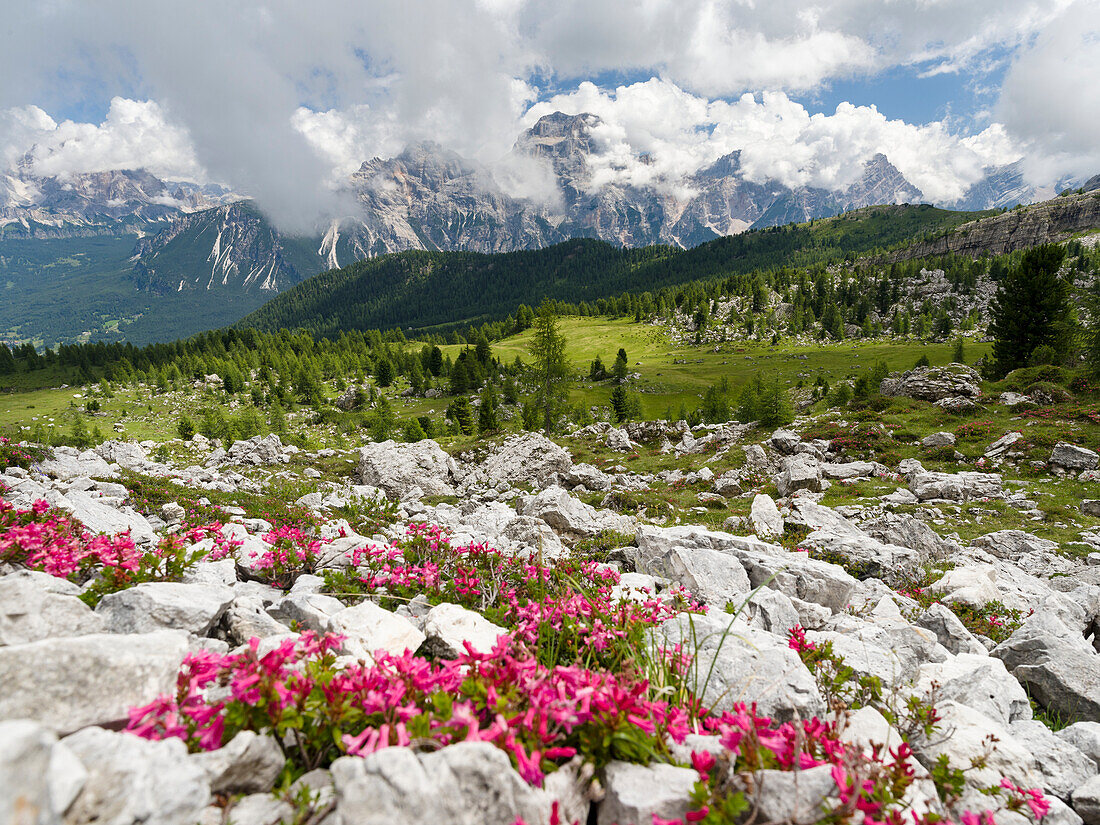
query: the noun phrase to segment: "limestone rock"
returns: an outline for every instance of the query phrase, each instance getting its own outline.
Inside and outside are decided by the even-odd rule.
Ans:
[[[540,487],[553,476],[561,476],[569,473],[573,466],[570,453],[540,433],[525,433],[509,437],[463,479],[463,487],[481,486],[496,489],[502,487]]]
[[[128,720],[129,708],[147,703],[160,694],[174,692],[179,666],[187,650],[187,635],[181,631],[161,631],[156,633],[123,635],[101,634],[51,639],[0,648],[0,683],[5,687],[0,693],[0,720],[20,718],[36,720],[61,732],[72,731],[88,725],[108,725]]]
[[[102,617],[109,631],[115,633],[145,633],[165,629],[181,629],[198,636],[206,636],[235,598],[230,587],[168,582],[147,582],[104,596],[95,610]]]
[[[641,765],[616,761],[607,765],[605,784],[606,796],[599,806],[598,825],[651,825],[655,816],[667,819],[682,819],[691,807],[691,795],[698,776],[694,770],[665,764]]]
[[[463,742],[434,752],[418,754],[407,748],[393,747],[380,750],[364,758],[343,756],[330,766],[337,798],[337,825],[513,825],[519,817],[531,824],[548,820],[550,803],[545,793],[528,785],[512,767],[508,755],[488,742]]]
[[[523,499],[519,509],[521,514],[540,518],[558,532],[577,537],[592,537],[603,531],[608,530],[624,533],[634,533],[637,519],[606,510],[599,510],[571,496],[561,487],[551,486],[539,492],[536,496]]]
[[[65,819],[67,825],[194,825],[210,798],[210,788],[203,770],[189,760],[185,743],[174,738],[157,741],[148,740],[126,733],[119,733],[91,727],[65,738],[64,743],[83,763],[88,771],[87,781]]]
[[[1052,465],[1076,472],[1096,469],[1100,460],[1100,456],[1094,451],[1064,442],[1058,442],[1053,448],[1050,460]]]
[[[816,459],[806,454],[798,454],[784,461],[784,469],[776,478],[776,484],[781,497],[786,497],[799,490],[808,490],[812,492],[819,492],[823,490],[821,468]]]
[[[454,658],[465,653],[467,643],[478,653],[490,653],[496,646],[498,637],[507,633],[506,630],[490,622],[480,614],[454,604],[444,603],[435,606],[427,614],[424,624],[425,644],[434,655],[445,658]]]
[[[217,750],[205,751],[191,755],[190,760],[202,770],[213,792],[219,794],[261,793],[270,791],[285,762],[285,757],[277,742],[269,736],[262,736],[250,731],[241,731],[229,742]]]
[[[369,600],[365,600],[357,605],[345,608],[331,616],[332,632],[345,636],[343,647],[348,654],[372,662],[375,651],[382,650],[399,655],[407,650],[416,651],[425,639],[425,634],[406,618],[386,610]]]
[[[950,397],[963,397],[976,398],[980,396],[980,376],[974,369],[962,364],[953,363],[943,367],[918,367],[896,376],[892,376],[883,380],[880,386],[880,394],[888,396],[901,396],[933,402]]]
[[[1039,612],[1027,618],[1009,638],[991,651],[991,655],[1002,659],[1008,669],[1041,706],[1067,719],[1100,722],[1100,657],[1083,638],[1072,631],[1053,615]]]
[[[360,449],[356,475],[360,483],[375,486],[385,491],[390,498],[403,499],[418,488],[424,495],[454,495],[458,472],[458,468],[453,458],[443,451],[435,441],[426,439],[418,442],[406,444],[389,441],[368,444]]]
[[[944,432],[940,431],[926,436],[921,440],[921,446],[927,448],[932,448],[953,447],[956,441],[955,435],[949,432]]]
[[[0,721],[0,822],[16,825],[60,825],[62,818],[82,789],[87,779],[87,772],[83,765],[66,745],[59,743],[54,733],[38,723],[28,720]]]
[[[762,539],[776,539],[782,537],[784,530],[784,521],[773,499],[765,494],[757,494],[753,500],[750,512],[750,523],[755,534]]]
[[[104,632],[104,621],[74,594],[80,592],[76,586],[45,573],[23,570],[0,578],[0,646],[22,644],[59,636],[75,636]]]
[[[989,498],[1003,498],[1004,494],[1001,475],[968,471],[957,473],[923,472],[917,473],[909,478],[909,489],[922,501],[933,499],[944,499],[964,502]]]
[[[782,637],[735,622],[733,617],[716,613],[712,615],[681,614],[653,631],[666,643],[681,644],[689,650],[696,650],[693,667],[697,677],[696,692],[707,706],[717,710],[727,710],[736,702],[757,703],[760,714],[787,721],[797,715],[804,719],[824,712],[824,702],[811,675],[799,657]]]

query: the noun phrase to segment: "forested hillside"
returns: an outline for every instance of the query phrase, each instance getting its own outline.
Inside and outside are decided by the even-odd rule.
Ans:
[[[708,280],[757,271],[842,261],[858,253],[888,249],[902,243],[934,236],[983,214],[945,211],[925,205],[866,208],[834,218],[728,236],[686,251],[660,245],[626,250],[596,240],[573,240],[541,250],[500,254],[405,252],[364,261],[311,278],[246,317],[237,325],[271,331],[281,328],[304,328],[319,336],[335,336],[342,331],[400,327],[419,331],[498,319],[513,311],[519,303],[536,303],[544,297],[574,303],[612,297],[628,290],[636,294],[697,280]]]

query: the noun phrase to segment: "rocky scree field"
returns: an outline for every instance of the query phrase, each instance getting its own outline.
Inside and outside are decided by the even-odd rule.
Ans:
[[[691,428],[686,422],[596,423],[555,441],[528,432],[444,450],[435,440],[304,450],[269,435],[218,447],[199,435],[185,443],[107,441],[90,450],[4,442],[0,453],[0,819],[23,823],[588,823],[955,823],[1100,822],[1100,657],[1094,644],[1100,597],[1100,503],[1089,496],[1100,477],[1096,412],[1082,401],[1050,403],[1042,381],[990,386],[959,364],[894,373],[883,381],[870,409],[857,404],[816,413],[775,432],[736,422]]]

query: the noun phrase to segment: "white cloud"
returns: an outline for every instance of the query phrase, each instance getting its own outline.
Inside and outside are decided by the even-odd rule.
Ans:
[[[608,182],[636,185],[671,184],[737,149],[747,178],[759,183],[772,178],[792,187],[809,186],[838,190],[858,179],[864,163],[880,151],[930,200],[949,203],[962,195],[968,185],[981,178],[983,167],[1016,161],[1020,154],[998,124],[975,136],[956,136],[940,122],[919,126],[888,119],[873,107],[858,107],[843,102],[832,115],[812,114],[780,91],[742,97],[732,102],[710,101],[688,93],[666,80],[653,79],[607,92],[585,82],[573,93],[558,95],[531,108],[523,122],[528,126],[544,115],[557,110],[573,114],[592,112],[604,121],[594,132],[603,152],[595,159],[593,181],[595,187]]]
[[[6,136],[3,149],[5,160],[10,167],[27,156],[32,173],[42,176],[65,176],[75,173],[144,168],[161,177],[194,181],[203,179],[206,175],[197,162],[187,131],[169,122],[159,105],[153,101],[137,101],[117,97],[112,100],[105,119],[101,124],[79,123],[69,120],[58,123],[38,106],[28,106],[10,109],[0,114],[0,123]]]
[[[1047,183],[1063,175],[1087,177],[1100,171],[1100,71],[1100,4],[1094,0],[1078,0],[1056,21],[1045,29],[1033,43],[1016,57],[1005,79],[997,113],[1011,132],[1032,143],[1025,166],[1029,177],[1036,183]]]
[[[59,169],[143,156],[164,169],[200,170],[254,197],[285,228],[308,231],[317,219],[345,208],[333,198],[332,180],[372,156],[392,154],[407,141],[429,138],[488,163],[506,154],[541,84],[574,87],[578,79],[613,72],[662,78],[609,93],[584,84],[559,98],[605,117],[600,139],[608,150],[601,178],[669,183],[733,148],[742,148],[750,174],[824,186],[843,185],[873,151],[882,151],[931,198],[949,199],[988,161],[1009,156],[1020,135],[1047,147],[1062,168],[1087,162],[1096,127],[1096,43],[1081,40],[1082,24],[1095,15],[1098,0],[845,0],[636,0],[334,0],[278,4],[249,0],[228,4],[174,0],[160,2],[54,0],[25,6],[18,26],[0,27],[0,107],[17,107],[32,121],[31,100],[54,112],[94,96],[116,93],[143,111],[112,110],[104,124],[55,124],[37,130],[69,136],[43,163]],[[1007,81],[998,117],[1007,127],[961,137],[943,123],[912,125],[888,120],[871,107],[842,107],[829,116],[812,116],[783,93],[900,67],[927,73],[964,71],[981,74],[1022,48]],[[501,168],[497,177],[518,191],[541,191],[537,176]],[[0,122],[0,146],[19,145],[28,127],[9,116]],[[652,165],[636,163],[637,152],[652,153]],[[1071,112],[1074,94],[1085,111]]]

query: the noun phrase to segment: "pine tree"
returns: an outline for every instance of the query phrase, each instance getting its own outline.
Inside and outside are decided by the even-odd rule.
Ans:
[[[392,362],[387,358],[382,358],[375,367],[375,377],[376,381],[380,387],[389,387],[393,383],[394,377],[394,368]]]
[[[181,414],[177,427],[178,436],[183,440],[188,442],[194,436],[195,432],[194,424],[190,417],[185,413]]]
[[[548,300],[544,300],[535,318],[534,333],[529,349],[532,356],[535,388],[534,405],[540,410],[544,433],[549,434],[566,401],[567,395],[568,362],[565,355],[565,340],[559,329],[556,313],[553,306]]]
[[[1001,279],[991,307],[992,320],[988,332],[994,338],[992,372],[997,378],[1027,364],[1030,356],[1040,346],[1051,346],[1059,356],[1065,356],[1070,344],[1073,328],[1073,317],[1068,284],[1058,274],[1065,252],[1061,245],[1045,244],[1025,251],[1019,265],[1005,273]]]
[[[494,432],[499,429],[499,424],[497,412],[498,408],[498,402],[497,395],[491,383],[487,383],[480,396],[480,400],[478,420],[478,427],[479,433],[484,434],[490,432]]]
[[[614,423],[620,423],[627,419],[629,401],[624,385],[618,384],[611,390],[610,403]]]
[[[467,435],[472,435],[474,427],[472,411],[468,399],[464,396],[459,396],[452,401],[448,406],[446,412],[447,417],[453,421],[457,426],[462,434]]]

